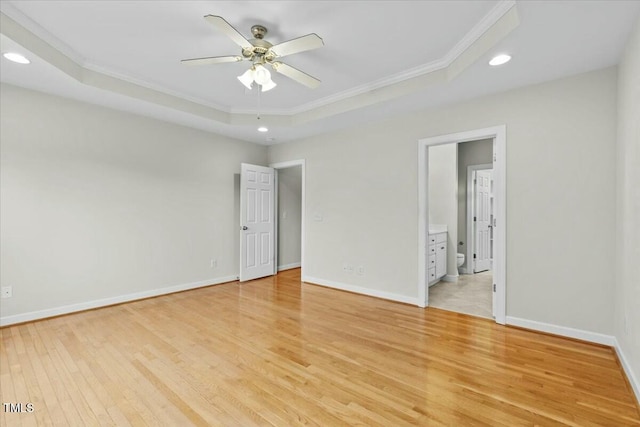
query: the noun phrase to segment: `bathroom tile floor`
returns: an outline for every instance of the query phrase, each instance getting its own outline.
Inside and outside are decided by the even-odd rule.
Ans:
[[[471,275],[460,275],[457,282],[446,282],[442,281],[434,285],[429,288],[429,306],[445,310],[463,313],[480,317],[492,319],[492,280],[493,276],[491,271],[484,272]]]

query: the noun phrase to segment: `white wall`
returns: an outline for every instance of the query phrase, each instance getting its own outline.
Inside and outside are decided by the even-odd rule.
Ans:
[[[617,161],[617,197],[616,201],[617,213],[615,282],[615,315],[614,319],[615,335],[626,360],[626,367],[630,370],[637,397],[640,401],[640,19],[636,24],[634,31],[628,42],[623,59],[619,67],[618,82],[618,139],[616,147]]]
[[[385,291],[415,299],[416,294],[415,257],[416,233],[414,224],[409,221],[413,214],[410,210],[417,210],[415,178],[416,140],[410,145],[404,143],[380,145],[378,141],[394,141],[397,135],[396,129],[378,126],[373,130],[354,130],[310,138],[299,143],[284,143],[270,147],[270,163],[305,159],[306,203],[305,276],[320,280],[325,284],[331,281],[333,285],[348,284],[351,290],[365,289]],[[342,269],[345,263],[354,267],[363,266],[363,274]],[[411,164],[407,164],[407,159],[412,159]]]
[[[287,267],[300,266],[301,260],[301,217],[302,195],[302,166],[295,166],[278,170],[278,267]]]
[[[493,139],[484,139],[486,140],[472,141],[458,144],[458,236],[456,244],[457,252],[466,254],[468,249],[467,234],[467,168],[472,165],[487,164],[492,164],[493,144]],[[466,258],[462,267],[467,269],[468,261]]]
[[[417,299],[417,139],[503,124],[507,124],[507,315],[514,317],[607,334],[615,333],[635,372],[640,370],[638,266],[639,217],[638,176],[638,28],[619,71],[620,87],[616,90],[617,69],[607,69],[494,95],[436,110],[427,110],[372,125],[270,147],[270,163],[306,158],[307,178],[307,274],[329,283],[340,283],[409,301]],[[241,161],[266,165],[266,148],[182,127],[2,84],[0,208],[1,286],[13,286],[14,297],[1,300],[2,319],[32,312],[187,284],[212,282],[237,275],[237,175]],[[364,267],[362,276],[344,271],[343,263]],[[210,259],[215,257],[219,267],[211,270]],[[616,146],[616,124],[620,135]]]
[[[306,158],[307,200],[306,273],[329,283],[342,283],[405,300],[418,299],[417,236],[417,141],[422,138],[506,124],[507,128],[507,261],[507,316],[607,334],[613,333],[613,285],[615,229],[616,68],[602,70],[493,95],[435,110],[427,110],[358,128],[272,146],[269,155],[272,162]],[[366,270],[365,276],[352,275],[342,269],[342,263],[348,259],[362,263]]]
[[[428,192],[429,224],[447,225],[447,275],[457,277],[457,247],[456,243],[457,237],[457,190],[458,186],[457,169],[457,144],[447,144],[428,148]]]
[[[265,164],[267,148],[167,123],[2,84],[1,91],[1,268],[1,285],[13,287],[13,298],[1,300],[2,318],[66,306],[148,292],[161,288],[233,278],[238,274],[237,179],[241,162]],[[217,268],[211,268],[211,258],[217,258]]]

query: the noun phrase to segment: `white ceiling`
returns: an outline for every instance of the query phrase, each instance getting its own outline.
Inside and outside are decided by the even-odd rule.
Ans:
[[[640,13],[640,1],[506,1],[484,0],[462,1],[231,1],[2,1],[1,50],[23,52],[33,63],[27,66],[1,60],[0,78],[4,82],[186,125],[262,144],[283,142],[420,109],[445,104],[617,64],[625,42]],[[268,28],[267,40],[274,44],[313,32],[323,38],[325,47],[285,57],[283,61],[320,79],[323,83],[314,91],[279,74],[272,77],[278,86],[270,92],[247,91],[235,78],[249,67],[248,62],[189,67],[181,64],[180,59],[208,56],[238,55],[240,48],[203,19],[204,14],[221,15],[249,39],[251,26],[258,23]],[[495,53],[509,52],[514,60],[500,67],[488,67],[487,62]],[[271,128],[267,135],[256,132],[259,122]]]

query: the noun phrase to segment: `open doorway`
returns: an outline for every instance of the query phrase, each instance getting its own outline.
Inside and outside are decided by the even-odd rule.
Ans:
[[[446,273],[442,278],[436,277],[429,282],[429,306],[486,318],[493,318],[493,290],[492,255],[493,181],[492,176],[493,138],[429,147],[429,237],[435,232],[447,228],[449,258]],[[440,250],[443,245],[436,243],[436,249]]]
[[[506,134],[505,126],[484,129],[423,139],[418,144],[419,229],[419,280],[418,287],[420,304],[424,306],[430,305],[429,284],[434,284],[434,278],[430,273],[433,254],[430,252],[442,246],[446,257],[446,271],[436,275],[437,282],[442,282],[445,286],[452,282],[458,284],[473,277],[479,280],[481,275],[488,276],[487,284],[489,288],[493,316],[497,323],[504,324],[506,316],[506,259],[505,255],[506,237],[505,180],[506,158],[505,154]],[[489,163],[492,167],[492,184],[489,184],[493,195],[491,206],[491,216],[487,222],[487,226],[491,231],[490,269],[477,275],[464,274],[473,271],[473,261],[473,251],[470,258],[465,252],[468,246],[474,247],[473,237],[469,239],[465,237],[468,226],[459,226],[457,219],[458,201],[456,190],[459,184],[464,186],[466,194],[466,178],[459,183],[457,179],[457,156],[459,144],[487,139],[492,148],[491,158]],[[456,163],[443,173],[449,177],[449,185],[445,179],[439,183],[431,183],[430,178],[430,164],[435,168],[441,168],[443,159],[454,157]],[[459,275],[457,262],[459,258],[458,254],[465,254],[465,269],[460,270],[463,274]],[[431,201],[430,192],[436,197],[440,196],[447,198],[445,202]],[[439,153],[430,149],[439,146],[445,146],[443,150]],[[439,157],[436,163],[429,163],[432,156]],[[437,265],[437,252],[434,259]],[[482,244],[480,238],[475,239]]]
[[[242,163],[238,186],[240,239],[239,240],[239,277],[240,282],[273,275],[282,270],[300,268],[304,272],[304,235],[305,175],[304,160],[273,164],[268,167]]]
[[[277,228],[276,235],[276,272],[300,267],[304,272],[304,221],[305,179],[304,160],[292,161],[273,164],[269,165],[276,170],[276,180],[277,184],[276,197]]]

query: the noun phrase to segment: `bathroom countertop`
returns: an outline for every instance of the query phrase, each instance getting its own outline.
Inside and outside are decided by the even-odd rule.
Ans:
[[[431,224],[429,226],[429,234],[436,234],[445,232],[449,231],[447,229],[447,225]]]

